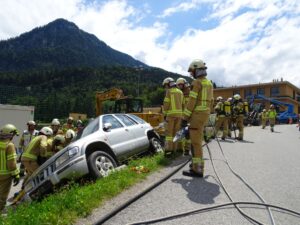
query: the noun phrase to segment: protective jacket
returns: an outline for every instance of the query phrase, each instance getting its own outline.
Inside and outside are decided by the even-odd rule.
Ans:
[[[164,99],[163,109],[163,113],[165,116],[178,117],[182,117],[182,113],[184,106],[184,99],[183,94],[181,90],[175,87],[172,87],[166,91],[166,95]]]
[[[230,102],[227,101],[221,102],[222,101],[218,102],[215,108],[215,112],[216,111],[218,116],[229,116],[231,112],[231,109]]]
[[[185,108],[184,113],[184,120],[189,120],[193,112],[205,112],[210,113],[213,102],[213,86],[210,80],[209,80],[205,78],[198,78],[193,81],[191,86],[192,86],[189,96],[189,100]]]
[[[5,141],[1,140],[0,143],[0,176],[3,177],[8,177],[15,176],[19,174],[19,169],[17,168],[16,161],[17,156],[16,153],[15,147],[13,143],[9,141]]]
[[[24,130],[20,139],[19,146],[21,148],[24,150],[27,145],[28,147],[29,142],[35,137],[38,135],[39,131],[38,130],[34,130],[31,134],[28,130]]]
[[[38,156],[45,157],[47,156],[47,136],[43,135],[39,135],[32,140],[25,150],[22,156],[22,160],[30,160],[37,161],[38,157]]]
[[[277,114],[275,109],[270,109],[268,113],[268,117],[271,119],[275,119]]]

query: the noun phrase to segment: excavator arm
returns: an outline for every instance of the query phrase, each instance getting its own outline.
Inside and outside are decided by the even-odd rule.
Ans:
[[[103,102],[107,100],[115,100],[119,99],[124,98],[124,95],[122,90],[117,88],[113,88],[106,91],[100,92],[96,92],[96,116],[103,114]]]

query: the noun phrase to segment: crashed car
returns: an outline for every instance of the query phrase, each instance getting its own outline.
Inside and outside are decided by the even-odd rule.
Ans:
[[[75,140],[66,147],[54,155],[38,168],[26,182],[24,187],[25,193],[25,199],[30,200],[39,198],[45,194],[50,192],[54,186],[66,180],[74,179],[89,175],[94,178],[99,178],[107,176],[115,168],[120,166],[134,156],[139,155],[148,151],[154,153],[163,151],[159,135],[154,130],[152,126],[139,117],[132,114],[106,114],[98,117],[92,121],[82,130],[78,134]]]

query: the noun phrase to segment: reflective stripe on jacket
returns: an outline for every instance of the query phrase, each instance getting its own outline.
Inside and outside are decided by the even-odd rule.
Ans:
[[[166,93],[166,95],[164,99],[163,110],[163,114],[166,116],[181,117],[183,112],[184,102],[183,94],[181,90],[175,87],[171,87],[173,88],[168,89]]]
[[[192,83],[192,88],[190,92],[189,99],[186,107],[184,111],[184,120],[188,120],[192,113],[193,112],[205,112],[210,113],[211,107],[213,103],[213,87],[212,82],[205,78],[196,78]]]
[[[44,156],[45,158],[47,151],[47,137],[44,135],[40,135],[36,137],[29,143],[22,156],[22,158],[25,158],[36,161],[38,156]]]
[[[0,141],[0,176],[7,175],[15,176],[15,175],[19,174],[19,171],[16,164],[16,159],[17,157],[15,148],[13,143],[9,142]]]

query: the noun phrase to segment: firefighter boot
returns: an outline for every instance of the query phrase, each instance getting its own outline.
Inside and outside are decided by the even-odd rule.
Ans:
[[[183,171],[183,175],[187,176],[196,177],[203,177],[203,165],[200,163],[193,163],[189,170],[185,170]]]

